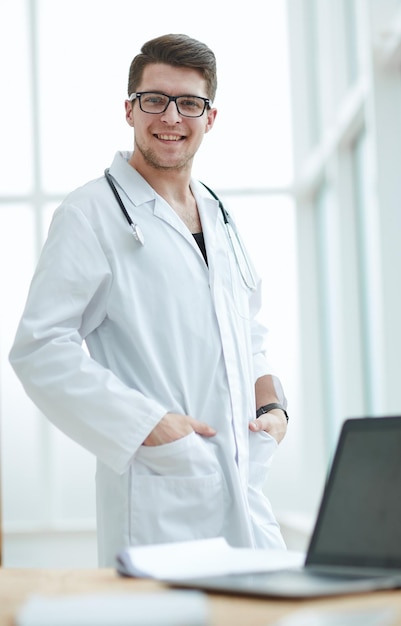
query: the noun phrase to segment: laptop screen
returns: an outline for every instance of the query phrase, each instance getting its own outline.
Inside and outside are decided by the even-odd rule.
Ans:
[[[347,419],[343,426],[323,496],[305,564],[335,565],[380,568],[401,568],[401,417]]]

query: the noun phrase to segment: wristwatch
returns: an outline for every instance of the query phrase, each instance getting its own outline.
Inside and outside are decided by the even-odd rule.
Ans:
[[[274,409],[279,409],[283,411],[285,415],[287,421],[288,423],[289,417],[285,409],[282,404],[274,402],[260,407],[256,412],[256,416],[258,419],[261,415],[265,414]]]

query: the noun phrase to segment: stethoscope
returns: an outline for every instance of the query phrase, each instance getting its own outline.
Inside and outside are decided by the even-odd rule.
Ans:
[[[227,234],[240,274],[245,285],[251,290],[256,290],[256,280],[246,252],[236,227],[232,221],[228,212],[219,198],[208,186],[203,183],[202,184],[217,201],[221,212],[226,229]],[[134,238],[143,246],[145,242],[142,231],[138,224],[133,221],[128,213],[118,192],[108,168],[104,172],[105,177],[126,219],[132,230]]]

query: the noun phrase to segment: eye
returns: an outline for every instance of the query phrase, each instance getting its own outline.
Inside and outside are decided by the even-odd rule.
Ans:
[[[203,101],[198,98],[194,97],[195,98],[188,97],[184,97],[179,99],[179,106],[188,110],[191,109],[196,110],[200,109],[199,110],[203,108]]]
[[[142,97],[143,103],[146,104],[153,105],[157,105],[164,104],[166,100],[166,97],[162,95],[158,94],[150,93],[152,94],[144,94]]]

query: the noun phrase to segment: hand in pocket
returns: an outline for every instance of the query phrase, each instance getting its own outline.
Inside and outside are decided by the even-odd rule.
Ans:
[[[213,437],[217,432],[207,424],[187,415],[172,413],[167,413],[155,427],[144,441],[142,445],[149,446],[157,446],[172,442],[184,437],[192,432],[199,434],[206,437]]]

